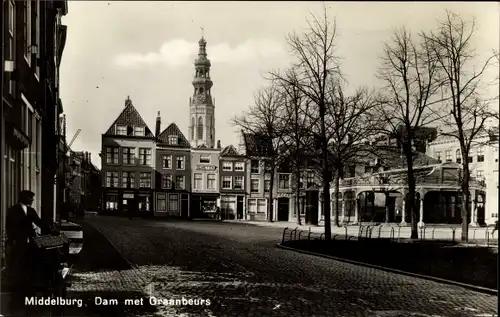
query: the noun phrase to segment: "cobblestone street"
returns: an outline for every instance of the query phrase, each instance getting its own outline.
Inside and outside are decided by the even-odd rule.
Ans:
[[[104,217],[88,217],[85,222],[105,234],[119,251],[132,264],[127,268],[124,262],[115,268],[107,264],[102,269],[81,265],[73,273],[73,284],[69,291],[68,297],[97,296],[112,298],[120,294],[151,297],[157,299],[211,300],[210,305],[167,305],[155,303],[156,310],[143,306],[121,311],[121,315],[162,316],[419,316],[467,317],[492,316],[497,313],[497,297],[483,294],[452,286],[293,252],[277,249],[275,245],[281,237],[282,229],[203,221],[193,222],[170,222]],[[87,253],[98,252],[100,246],[88,244],[87,235],[84,249]],[[99,260],[105,263],[106,255],[102,254]]]

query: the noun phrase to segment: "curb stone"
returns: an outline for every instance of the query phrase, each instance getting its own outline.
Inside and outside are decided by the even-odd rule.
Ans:
[[[381,270],[393,273],[414,277],[429,280],[440,283],[445,284],[462,287],[471,290],[491,295],[495,295],[498,296],[498,290],[488,288],[464,283],[454,281],[431,276],[409,272],[377,265],[342,258],[313,252],[285,246],[278,242],[277,246],[278,248],[286,250],[330,259],[338,261]]]

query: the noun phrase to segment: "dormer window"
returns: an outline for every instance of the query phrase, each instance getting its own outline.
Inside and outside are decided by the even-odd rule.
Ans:
[[[178,136],[169,136],[169,144],[172,145],[178,145]]]
[[[134,127],[134,136],[145,136],[145,127],[136,127],[138,126]]]
[[[116,128],[116,134],[119,135],[127,135],[127,127],[124,125],[117,125]]]

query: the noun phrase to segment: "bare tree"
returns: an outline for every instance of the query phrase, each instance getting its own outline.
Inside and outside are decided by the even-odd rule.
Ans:
[[[250,108],[248,112],[239,117],[236,117],[231,120],[232,124],[239,127],[245,132],[258,136],[264,143],[259,145],[262,156],[266,165],[269,169],[270,177],[270,183],[268,211],[268,222],[273,222],[273,192],[276,166],[277,168],[282,162],[282,158],[280,150],[284,143],[283,125],[285,121],[283,119],[283,95],[272,81],[269,85],[257,91],[254,96],[254,104]],[[268,171],[266,167],[265,173]]]
[[[462,160],[463,175],[461,179],[462,201],[461,207],[462,225],[462,241],[468,241],[468,219],[471,199],[470,190],[470,181],[471,177],[468,160],[473,142],[479,134],[485,130],[485,124],[489,118],[496,117],[494,113],[480,91],[484,74],[496,56],[495,54],[486,59],[477,70],[473,65],[476,55],[472,40],[477,29],[474,18],[470,21],[465,21],[457,14],[447,11],[447,17],[439,22],[437,31],[423,34],[439,67],[439,72],[443,81],[442,87],[443,91],[449,98],[446,106],[450,114],[444,118],[443,123],[452,131],[443,131],[441,134],[455,137],[460,144]]]
[[[310,153],[308,153],[309,144],[306,137],[308,133],[308,116],[310,105],[310,100],[302,94],[296,85],[290,85],[283,82],[281,88],[283,92],[285,101],[284,113],[285,123],[283,126],[285,130],[283,134],[287,136],[284,138],[285,146],[282,155],[288,155],[290,166],[295,176],[295,180],[292,187],[295,191],[296,200],[295,207],[295,212],[297,216],[297,224],[302,225],[299,207],[300,205],[300,198],[301,190],[300,181],[302,178],[302,173],[307,159]],[[297,80],[296,74],[291,70],[289,73],[289,80],[293,82]]]
[[[333,175],[335,187],[335,207],[334,222],[336,226],[340,226],[339,215],[339,195],[340,181],[344,176],[344,172],[349,165],[355,165],[363,160],[368,152],[363,141],[374,135],[377,131],[376,127],[377,117],[376,112],[377,100],[373,98],[373,94],[366,88],[360,88],[351,96],[346,96],[342,82],[338,80],[334,80],[329,83],[327,97],[327,109],[325,117],[327,127],[326,132],[326,136],[329,141],[329,149],[330,155],[329,164],[334,167],[334,171]]]
[[[384,48],[380,66],[377,76],[384,84],[381,95],[380,114],[384,124],[382,132],[397,140],[398,145],[406,160],[408,194],[406,198],[411,220],[411,238],[418,239],[418,221],[416,193],[416,179],[414,175],[414,160],[417,154],[416,145],[422,138],[418,135],[422,128],[436,121],[439,116],[436,110],[438,103],[442,100],[439,96],[438,63],[431,53],[428,41],[423,40],[423,37],[418,37],[422,40],[418,46],[407,29],[403,28],[395,30],[392,40],[384,44]]]
[[[320,130],[316,131],[319,142],[319,152],[321,158],[322,180],[323,204],[325,227],[325,240],[331,240],[330,199],[329,195],[331,176],[331,171],[328,163],[329,153],[327,133],[327,127],[325,119],[327,108],[327,88],[330,77],[342,77],[339,65],[339,59],[335,51],[337,35],[336,20],[330,21],[325,8],[324,14],[320,19],[312,14],[312,19],[308,23],[308,28],[304,33],[300,34],[293,33],[287,37],[287,41],[291,49],[296,58],[296,62],[292,67],[297,76],[295,78],[298,80],[290,80],[290,76],[284,75],[276,71],[271,72],[271,78],[295,87],[307,98],[311,101],[311,105],[317,113],[318,123]]]

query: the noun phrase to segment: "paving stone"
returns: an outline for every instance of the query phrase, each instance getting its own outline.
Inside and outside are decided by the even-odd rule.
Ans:
[[[71,291],[104,292],[112,290],[120,292],[137,291],[146,296],[170,299],[195,298],[212,300],[211,306],[157,306],[157,311],[153,313],[143,312],[141,316],[353,316],[371,316],[472,317],[497,314],[497,297],[468,290],[463,288],[317,257],[278,249],[274,246],[280,238],[281,228],[247,226],[229,223],[195,222],[167,222],[99,217],[85,220],[104,233],[127,259],[135,264],[134,268],[119,271],[97,272],[75,272],[78,282],[73,285]]]

